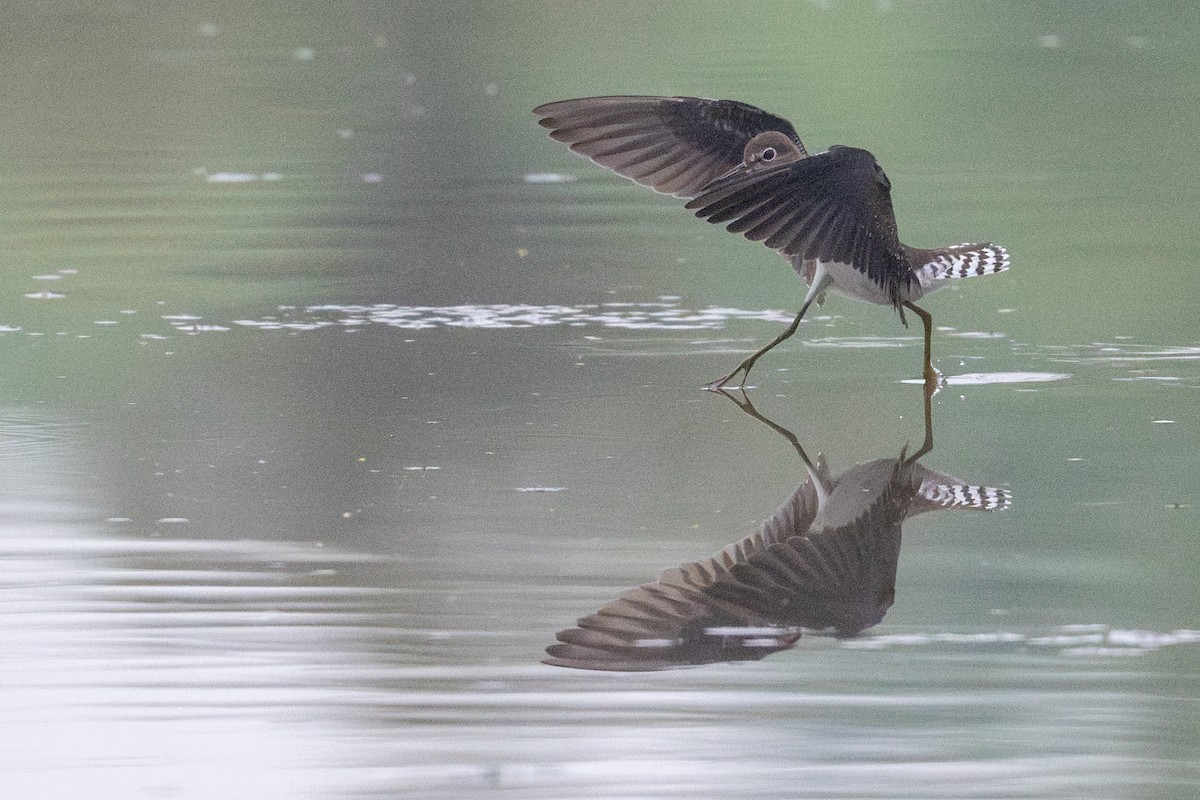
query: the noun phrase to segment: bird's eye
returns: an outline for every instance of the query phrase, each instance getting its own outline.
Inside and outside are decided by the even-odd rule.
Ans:
[[[772,161],[776,157],[777,153],[776,149],[772,147],[766,147],[762,152],[760,158],[764,161]]]

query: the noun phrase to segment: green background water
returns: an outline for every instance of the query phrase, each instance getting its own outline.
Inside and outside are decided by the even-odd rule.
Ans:
[[[1197,672],[1200,335],[1193,282],[1200,163],[1192,154],[1200,102],[1200,9],[1176,3],[842,3],[211,3],[170,11],[158,4],[12,3],[0,12],[7,75],[0,89],[0,365],[0,622],[1,768],[15,797],[180,797],[1194,797],[1200,777]],[[936,364],[952,381],[934,400],[934,468],[1013,492],[1013,508],[997,515],[934,514],[907,523],[894,608],[860,641],[810,640],[759,663],[641,676],[577,673],[537,663],[554,634],[628,587],[748,534],[805,477],[785,441],[699,388],[775,333],[803,297],[803,285],[777,255],[692,219],[678,206],[570,155],[535,126],[529,109],[548,100],[613,92],[740,98],[790,118],[812,151],[840,142],[870,148],[889,172],[902,238],[915,246],[990,238],[1010,249],[1012,271],[933,296]],[[754,401],[838,471],[920,440],[919,340],[887,310],[835,297],[755,370]]]

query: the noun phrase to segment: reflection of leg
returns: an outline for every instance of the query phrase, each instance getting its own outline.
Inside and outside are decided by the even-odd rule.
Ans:
[[[924,376],[926,392],[931,395],[935,393],[939,387],[941,375],[932,365],[931,348],[932,326],[932,318],[930,314],[910,301],[905,301],[904,305],[918,315],[922,320],[924,331]]]
[[[928,380],[925,385],[923,393],[924,399],[924,440],[918,451],[906,459],[906,463],[911,463],[916,461],[931,451],[933,446],[932,403],[932,397],[935,392],[930,390]]]
[[[793,446],[806,466],[811,471],[819,469],[808,457],[797,437],[793,432],[763,415],[756,409],[745,390],[742,386],[740,399],[723,388],[716,388],[711,390],[727,398],[737,405],[740,409],[752,417],[765,424],[787,439]]]

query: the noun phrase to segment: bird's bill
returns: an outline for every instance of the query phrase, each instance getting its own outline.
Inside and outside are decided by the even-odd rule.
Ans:
[[[699,194],[707,192],[735,181],[741,176],[746,174],[750,171],[751,167],[746,161],[742,161],[741,163],[724,173],[715,178],[700,188]]]
[[[749,167],[747,161],[743,161],[725,173],[715,178],[709,185],[711,185],[731,178],[740,172],[746,171]]]

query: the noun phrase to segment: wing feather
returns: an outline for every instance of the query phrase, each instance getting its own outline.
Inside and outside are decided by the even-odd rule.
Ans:
[[[770,167],[739,170],[707,186],[685,206],[712,223],[726,223],[726,229],[763,242],[785,256],[848,264],[884,289],[897,308],[916,279],[898,237],[890,197],[890,184],[871,153],[857,148],[836,147],[826,152]]]
[[[789,121],[748,104],[730,100],[713,100],[693,97],[611,96],[582,98],[548,103],[533,109],[553,140],[567,144],[571,150],[606,168],[657,191],[679,197],[694,197],[704,186],[740,165],[745,147],[755,135],[768,131],[781,131],[804,152],[803,145]]]

